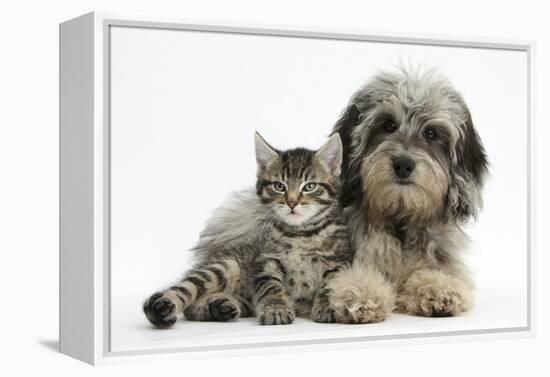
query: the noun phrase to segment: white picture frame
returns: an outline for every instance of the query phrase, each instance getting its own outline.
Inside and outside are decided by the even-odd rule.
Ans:
[[[534,305],[535,215],[534,139],[535,129],[533,122],[533,55],[536,47],[533,41],[520,41],[367,31],[363,30],[331,30],[308,27],[288,27],[265,25],[243,25],[232,23],[201,24],[166,18],[140,17],[93,12],[60,24],[60,352],[91,364],[99,364],[155,358],[178,358],[260,353],[274,348],[279,352],[290,352],[307,349],[339,349],[361,345],[369,347],[384,343],[404,343],[456,339],[479,339],[516,336],[532,336],[535,331]],[[111,154],[110,125],[111,110],[110,105],[110,34],[113,27],[143,28],[200,31],[258,36],[285,36],[327,40],[362,41],[410,45],[472,48],[494,50],[511,50],[524,52],[526,60],[527,136],[527,253],[526,257],[527,277],[527,309],[525,326],[426,333],[418,332],[390,335],[372,335],[348,336],[291,341],[269,341],[236,343],[231,345],[161,348],[153,350],[113,351],[111,344],[111,322],[110,205]]]

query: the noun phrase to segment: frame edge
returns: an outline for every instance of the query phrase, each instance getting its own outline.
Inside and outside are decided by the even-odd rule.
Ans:
[[[59,324],[60,352],[90,364],[94,363],[94,242],[93,222],[94,218],[93,161],[94,111],[94,54],[93,12],[59,24],[59,184],[60,189],[59,206],[59,289],[60,293],[59,310]]]
[[[389,33],[378,33],[366,30],[353,30],[275,25],[257,25],[220,22],[189,22],[179,19],[167,19],[147,17],[134,17],[101,12],[92,12],[60,24],[60,352],[91,364],[108,364],[121,359],[147,358],[152,355],[120,355],[109,350],[109,288],[108,256],[108,222],[109,194],[104,191],[109,182],[109,132],[107,127],[109,114],[104,114],[105,105],[105,75],[109,75],[109,68],[103,60],[108,51],[105,30],[113,23],[117,25],[150,24],[165,25],[169,28],[182,28],[212,30],[223,32],[249,32],[253,34],[276,33],[280,35],[299,35],[304,36],[319,35],[320,38],[370,40],[385,42],[400,40],[435,45],[451,45],[465,47],[522,50],[528,54],[529,131],[530,157],[529,171],[530,193],[530,259],[528,263],[530,292],[527,328],[518,331],[523,337],[536,335],[535,259],[536,245],[535,221],[536,195],[535,185],[536,165],[534,110],[534,65],[536,46],[535,40],[497,40],[493,38],[460,37],[456,36]],[[70,213],[61,211],[75,203],[82,204],[74,195],[84,195],[71,185],[68,167],[62,165],[65,158],[78,157],[78,152],[73,156],[75,147],[61,142],[74,133],[81,136],[85,134],[91,144],[91,151],[85,152],[90,161],[78,160],[79,165],[90,179],[85,198],[87,205],[91,205],[91,211],[73,223],[68,222]],[[62,309],[75,302],[68,297],[72,290],[77,290],[79,296],[84,294],[78,288],[81,284],[92,291],[83,295],[89,310],[86,314],[92,317],[80,332],[87,331],[86,336],[67,334],[70,324],[63,326]],[[84,220],[91,221],[91,241],[84,242],[76,236],[70,241],[81,244],[82,249],[69,249],[67,243],[62,243],[62,233],[70,233],[73,228],[90,232],[89,223]],[[87,80],[87,88],[68,85],[63,80],[63,67],[69,67],[79,70]],[[66,262],[74,257],[73,253],[82,257],[77,267],[84,272],[77,277],[79,282],[62,280],[62,275],[67,275],[67,270],[74,267]],[[91,102],[79,113],[67,105],[73,101],[79,106],[91,97]],[[75,40],[82,41],[71,54],[67,49],[67,44]],[[75,61],[88,53],[80,66]],[[171,355],[181,358],[184,353],[177,351]],[[62,199],[62,186],[69,198]],[[78,124],[77,130],[69,128],[72,123]],[[77,307],[78,313],[87,312],[81,307]],[[82,327],[82,318],[78,318],[78,326]],[[70,344],[76,337],[78,345]],[[480,335],[481,340],[491,335]]]

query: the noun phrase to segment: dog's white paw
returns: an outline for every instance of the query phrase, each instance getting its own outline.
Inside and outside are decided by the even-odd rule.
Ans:
[[[391,284],[385,280],[379,271],[372,269],[367,269],[361,266],[352,266],[351,268],[342,270],[335,274],[335,275],[327,285],[330,291],[329,296],[330,307],[335,311],[335,316],[336,322],[345,323],[373,323],[380,322],[386,319],[393,310],[395,303],[395,292]]]
[[[422,270],[414,272],[404,285],[397,298],[397,310],[406,313],[431,317],[438,317],[455,316],[467,310],[471,307],[472,297],[471,289],[463,281],[439,271]]]
[[[336,319],[340,322],[361,324],[362,323],[377,323],[385,320],[391,311],[392,310],[388,310],[388,306],[383,297],[362,298],[356,297],[350,297],[344,306],[342,312],[341,310]]]

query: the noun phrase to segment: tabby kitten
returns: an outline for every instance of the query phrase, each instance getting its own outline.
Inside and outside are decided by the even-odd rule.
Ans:
[[[280,324],[292,322],[295,315],[308,316],[319,322],[332,322],[336,319],[328,301],[329,289],[323,286],[339,268],[350,262],[352,257],[347,235],[347,231],[337,199],[342,149],[340,137],[336,134],[317,152],[299,148],[282,152],[274,150],[257,133],[255,137],[257,164],[258,168],[256,190],[238,193],[215,212],[201,235],[199,243],[195,248],[195,266],[178,282],[165,290],[155,293],[144,302],[143,309],[150,322],[160,328],[170,327],[176,322],[178,314],[183,312],[187,320],[212,321],[228,321],[257,313],[261,324]]]
[[[256,153],[258,169],[257,192],[262,201],[272,212],[270,219],[270,232],[264,237],[256,258],[253,283],[255,308],[260,324],[268,325],[291,324],[296,316],[309,317],[318,322],[333,322],[337,320],[335,311],[329,307],[328,296],[330,292],[326,285],[337,271],[351,263],[352,255],[346,223],[337,199],[342,152],[341,138],[336,134],[316,152],[301,148],[281,152],[275,150],[256,133]]]

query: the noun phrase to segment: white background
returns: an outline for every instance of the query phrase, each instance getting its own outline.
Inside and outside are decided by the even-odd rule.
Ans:
[[[268,141],[283,149],[303,145],[313,149],[320,146],[352,94],[371,76],[381,69],[392,69],[402,60],[416,66],[438,67],[464,95],[491,162],[489,179],[484,194],[486,204],[477,223],[468,227],[473,240],[468,250],[478,289],[475,309],[460,318],[419,321],[419,318],[393,316],[383,324],[359,328],[319,326],[309,322],[301,322],[285,330],[293,341],[300,337],[293,332],[304,331],[307,340],[313,330],[338,331],[352,336],[515,327],[527,326],[527,196],[526,192],[527,162],[527,56],[526,52],[286,37],[115,27],[111,33],[111,258],[112,350],[121,350],[205,344],[204,332],[225,332],[229,341],[234,342],[240,327],[232,323],[221,325],[177,322],[176,330],[161,332],[151,330],[141,311],[141,305],[145,296],[175,281],[189,266],[192,248],[210,213],[230,192],[255,183],[253,131],[258,129]],[[270,334],[278,341],[285,339],[280,329],[260,329],[251,320],[247,330],[257,343]]]
[[[441,1],[375,3],[340,1],[328,4],[311,1],[244,2],[207,1],[191,2],[180,1],[159,1],[152,5],[144,1],[55,1],[46,3],[25,1],[3,6],[0,38],[3,46],[0,75],[2,101],[0,155],[3,184],[0,188],[2,221],[0,238],[3,260],[0,265],[3,299],[0,324],[3,358],[0,368],[8,375],[49,371],[70,375],[117,375],[124,374],[145,375],[169,373],[207,373],[212,375],[246,369],[247,374],[280,375],[279,367],[304,373],[326,375],[360,373],[424,375],[436,372],[451,376],[488,373],[503,375],[542,375],[548,373],[548,365],[543,358],[543,349],[549,347],[548,308],[547,241],[542,224],[548,221],[548,200],[541,194],[538,201],[539,240],[537,262],[538,334],[537,338],[523,339],[392,347],[349,350],[335,353],[314,353],[229,359],[219,362],[187,361],[182,363],[139,365],[92,369],[52,351],[57,341],[57,249],[58,245],[57,92],[57,23],[93,9],[134,12],[144,14],[177,16],[194,18],[354,27],[378,30],[430,32],[477,36],[538,38],[536,102],[538,106],[535,120],[539,126],[538,143],[539,158],[538,181],[540,194],[548,192],[548,175],[543,162],[548,159],[545,105],[550,99],[547,89],[550,39],[545,10],[535,2],[525,1],[510,5],[499,2],[450,2],[446,7]]]

